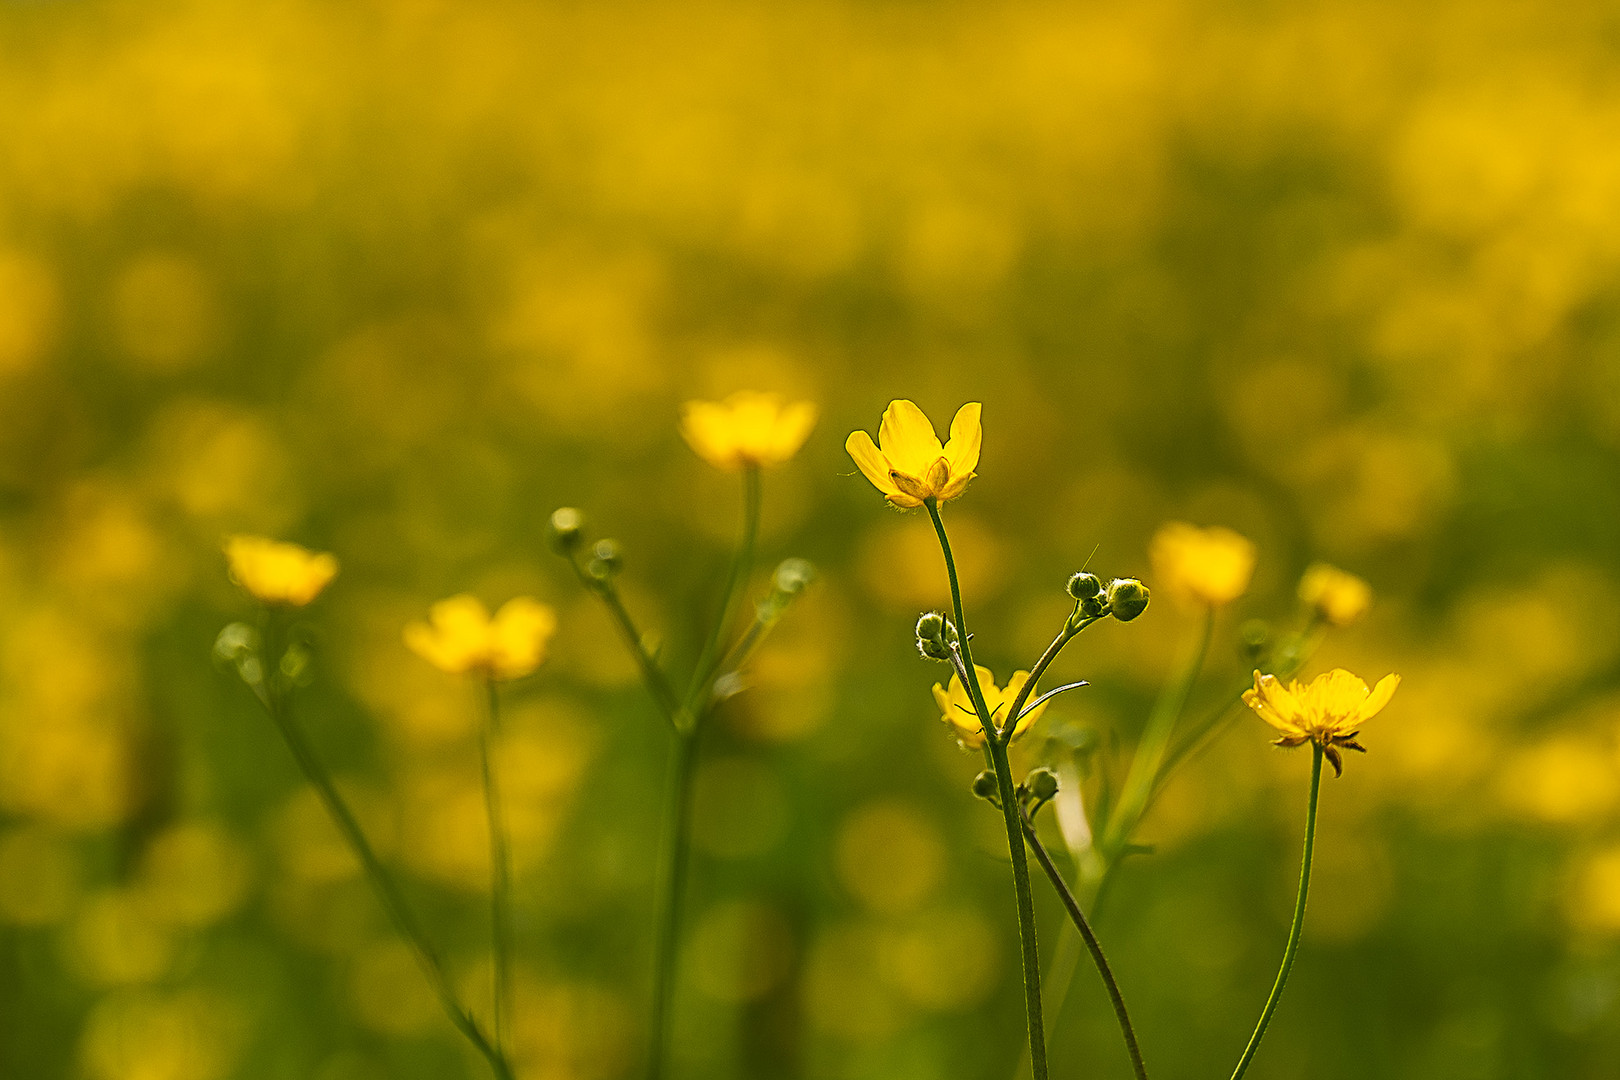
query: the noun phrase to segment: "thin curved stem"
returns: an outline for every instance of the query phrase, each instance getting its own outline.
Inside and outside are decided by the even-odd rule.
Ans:
[[[969,632],[966,626],[957,572],[951,547],[939,510],[937,500],[930,498],[923,502],[933,522],[942,551],[950,584],[956,628],[959,638],[959,648],[964,660],[966,679],[965,684],[975,705],[983,714],[987,712],[972,657]],[[993,739],[997,730],[989,715],[981,715],[981,722],[985,729],[987,740]]]
[[[1025,838],[1058,894],[1074,926],[1083,940],[1104,983],[1119,1022],[1133,1069],[1138,1080],[1147,1080],[1147,1072],[1122,994],[1099,941],[1072,892],[1040,840],[1028,815],[1021,812],[1020,816]]]
[[[1232,1080],[1240,1080],[1249,1066],[1262,1040],[1280,1000],[1296,955],[1304,921],[1312,862],[1323,758],[1323,751],[1320,745],[1313,744],[1314,755],[1299,890],[1291,927],[1281,966],[1256,1028],[1232,1075]]]
[[[285,696],[262,685],[254,688],[257,697],[284,740],[301,772],[317,793],[344,840],[359,861],[395,929],[406,942],[449,1020],[487,1061],[498,1080],[512,1080],[512,1072],[504,1056],[490,1040],[459,999],[439,957],[399,889],[370,844],[352,810],[337,789],[332,778],[290,714]],[[266,649],[267,656],[275,654],[273,649]]]
[[[567,560],[585,589],[598,596],[611,615],[638,667],[644,684],[660,710],[672,724],[676,724],[680,709],[680,703],[673,688],[653,657],[649,655],[643,644],[643,637],[611,581],[599,581],[591,577],[573,554],[569,554]]]
[[[924,501],[936,530],[945,561],[958,632],[959,672],[964,677],[985,734],[985,749],[995,773],[1007,831],[1020,936],[1029,1049],[1034,1080],[1048,1080],[1048,1069],[1041,999],[1041,977],[1032,894],[1022,829],[1007,749],[1007,740],[1000,737],[988,709],[973,666],[958,577],[951,548],[935,499]]]
[[[499,703],[496,680],[492,677],[486,679],[488,710],[487,723],[480,735],[479,746],[489,831],[491,870],[491,932],[493,979],[492,994],[492,1024],[495,1048],[503,1058],[507,1055],[506,1029],[511,1000],[511,979],[512,935],[510,913],[511,893],[509,843],[492,756],[492,743],[499,729]]]

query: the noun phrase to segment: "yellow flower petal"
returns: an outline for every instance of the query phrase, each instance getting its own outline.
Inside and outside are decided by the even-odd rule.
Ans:
[[[681,434],[700,457],[719,468],[735,469],[747,466],[770,466],[789,460],[804,443],[814,425],[817,414],[814,404],[802,402],[787,406],[779,395],[752,391],[738,391],[722,402],[690,401],[683,406]]]
[[[879,435],[879,445],[892,470],[917,478],[923,477],[935,460],[942,456],[943,450],[930,422],[920,408],[910,400],[898,399],[891,402],[882,419]]]
[[[971,477],[978,464],[982,442],[981,403],[972,402],[963,405],[957,412],[951,424],[949,441],[944,449],[944,454],[949,461],[951,474],[963,487]]]
[[[1387,705],[1401,681],[1400,675],[1390,674],[1379,680],[1366,700],[1358,709],[1357,724],[1362,723],[1376,715]]]
[[[901,493],[890,477],[889,463],[875,445],[867,432],[859,430],[851,433],[846,442],[846,450],[866,478],[884,494],[892,497]]]
[[[339,565],[335,557],[327,553],[316,553],[295,544],[280,542],[259,536],[237,535],[229,538],[224,547],[230,579],[264,603],[304,606],[313,601],[338,573]]]

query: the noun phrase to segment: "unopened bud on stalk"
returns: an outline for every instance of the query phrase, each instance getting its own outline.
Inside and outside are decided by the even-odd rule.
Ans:
[[[957,641],[957,634],[954,627],[938,612],[927,612],[920,617],[916,625],[917,646],[921,654],[926,658],[946,662],[952,659],[951,643]]]
[[[1143,583],[1136,579],[1116,579],[1109,584],[1106,595],[1109,614],[1123,622],[1128,622],[1139,616],[1148,607],[1150,599],[1150,591]]]
[[[592,549],[592,558],[587,565],[587,571],[591,577],[600,582],[607,582],[617,575],[622,566],[622,553],[618,543],[610,539],[605,539],[598,542]]]
[[[1067,588],[1068,595],[1077,600],[1082,601],[1096,597],[1102,592],[1103,586],[1101,580],[1097,575],[1086,572],[1077,572],[1068,579]]]
[[[999,787],[996,776],[991,772],[987,770],[977,774],[972,782],[971,789],[975,796],[990,801],[995,801],[998,795]]]
[[[1057,775],[1048,768],[1040,767],[1027,774],[1023,785],[1033,799],[1041,803],[1051,800],[1058,793],[1059,783]]]
[[[801,558],[789,558],[779,564],[774,574],[773,585],[777,591],[789,597],[795,596],[812,583],[815,577],[815,570],[811,563]]]
[[[548,539],[554,551],[567,556],[577,549],[584,539],[585,517],[581,511],[572,507],[563,507],[554,511],[550,516],[548,524]]]

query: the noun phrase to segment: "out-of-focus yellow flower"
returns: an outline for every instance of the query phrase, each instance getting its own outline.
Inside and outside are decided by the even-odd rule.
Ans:
[[[1346,626],[1360,618],[1370,606],[1372,599],[1371,587],[1363,579],[1325,563],[1316,563],[1309,567],[1299,583],[1298,597],[1321,619],[1334,626]]]
[[[1281,733],[1274,744],[1291,748],[1311,742],[1321,747],[1338,776],[1343,770],[1339,748],[1366,752],[1356,741],[1361,725],[1384,708],[1400,683],[1399,675],[1385,675],[1371,692],[1360,678],[1341,668],[1320,675],[1307,685],[1294,680],[1286,687],[1274,676],[1254,672],[1254,687],[1242,694],[1244,702]]]
[[[224,549],[231,579],[256,598],[266,603],[304,606],[314,600],[338,572],[338,560],[330,553],[317,553],[295,544],[276,541],[260,536],[237,535],[229,538]]]
[[[441,670],[455,674],[477,671],[491,679],[515,679],[533,672],[545,659],[547,644],[557,625],[554,610],[525,595],[508,600],[492,618],[480,600],[463,593],[432,605],[427,622],[415,621],[406,625],[403,636],[408,647]]]
[[[1150,545],[1150,556],[1157,580],[1155,584],[1181,600],[1212,606],[1224,605],[1241,596],[1248,589],[1257,553],[1252,542],[1232,530],[1222,527],[1200,528],[1184,522],[1171,522],[1159,528]]]
[[[737,391],[722,402],[690,401],[684,405],[681,429],[683,437],[699,456],[716,467],[733,470],[748,466],[771,466],[787,461],[800,449],[817,421],[817,408],[810,402],[785,403],[779,395],[749,391]]]
[[[952,728],[962,746],[976,750],[984,745],[985,735],[969,694],[957,676],[953,674],[946,688],[935,683],[933,694],[942,714],[942,720]],[[974,669],[987,706],[997,724],[1005,724],[1008,711],[1029,677],[1029,672],[1020,670],[1013,673],[1005,688],[998,688],[989,669],[976,664]],[[1047,706],[1044,702],[1031,709],[1026,705],[1023,715],[1018,719],[1013,735],[1014,739],[1021,736],[1039,719]]]
[[[927,416],[911,400],[892,400],[882,419],[877,445],[864,430],[852,432],[845,447],[863,474],[897,507],[916,508],[929,498],[943,502],[959,497],[975,474],[982,440],[981,403],[967,403],[958,410],[951,425],[949,442],[942,447]]]

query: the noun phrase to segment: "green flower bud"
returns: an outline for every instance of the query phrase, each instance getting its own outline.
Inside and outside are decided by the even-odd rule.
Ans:
[[[1042,767],[1031,771],[1025,778],[1024,786],[1032,798],[1041,803],[1051,800],[1059,790],[1058,776],[1048,768]]]
[[[954,627],[938,612],[927,612],[920,617],[916,625],[917,646],[921,654],[928,659],[949,662],[952,658],[951,644],[957,641],[958,637]]]
[[[779,564],[774,574],[773,585],[777,591],[787,596],[795,596],[806,588],[815,579],[815,570],[811,563],[801,558],[789,558]]]
[[[556,510],[550,515],[548,523],[548,539],[551,546],[558,554],[568,555],[578,548],[584,539],[585,517],[580,510],[570,507],[564,507]]]
[[[1149,605],[1150,591],[1143,583],[1136,579],[1116,579],[1108,585],[1106,596],[1109,613],[1121,622],[1128,622],[1139,616]]]
[[[1066,588],[1069,596],[1077,600],[1082,601],[1099,596],[1103,588],[1101,580],[1097,575],[1086,572],[1074,573],[1068,580]]]
[[[971,788],[974,795],[979,798],[995,802],[999,792],[999,785],[996,776],[990,771],[986,770],[977,774],[972,782]]]
[[[622,555],[620,546],[615,540],[605,539],[598,542],[592,549],[592,557],[587,566],[587,571],[591,577],[599,581],[606,582],[616,576],[622,565]]]

